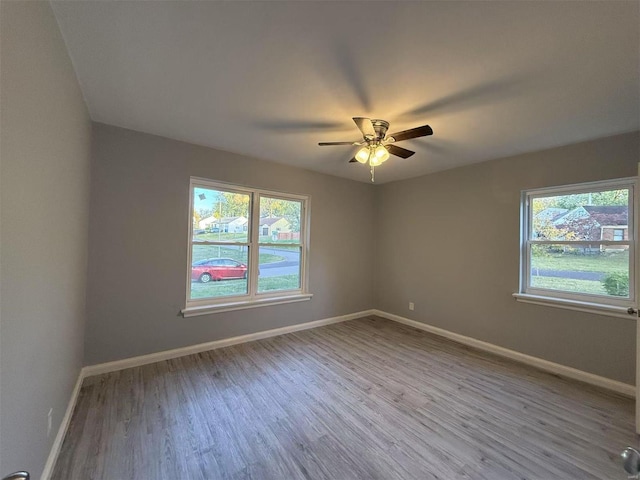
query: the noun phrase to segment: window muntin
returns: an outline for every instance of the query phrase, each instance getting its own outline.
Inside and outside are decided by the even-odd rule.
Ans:
[[[633,202],[635,179],[617,180],[535,190],[523,192],[523,226],[521,264],[521,293],[564,299],[619,306],[633,305],[635,301],[635,262]],[[615,234],[616,230],[623,230],[622,236]]]
[[[189,236],[189,255],[187,287],[187,308],[238,302],[249,303],[275,296],[279,298],[306,293],[307,223],[308,197],[304,196],[271,192],[197,179],[192,179],[190,188],[191,196],[191,218]]]

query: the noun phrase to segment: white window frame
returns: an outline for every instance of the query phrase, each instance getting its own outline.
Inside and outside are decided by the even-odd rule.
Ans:
[[[635,207],[635,197],[638,193],[636,176],[618,179],[527,190],[522,192],[521,207],[520,269],[519,292],[513,295],[518,301],[625,318],[629,317],[626,309],[636,306],[636,284],[637,272],[636,263],[637,213]],[[592,245],[596,246],[617,245],[628,245],[629,259],[629,298],[618,298],[609,296],[583,293],[573,293],[530,286],[531,270],[531,248],[533,244],[576,245]],[[532,200],[536,198],[623,189],[629,189],[628,212],[628,239],[620,241],[609,240],[589,241],[549,240],[536,240],[531,238],[531,230],[533,222]]]
[[[308,260],[309,254],[310,210],[311,197],[307,195],[294,194],[254,188],[196,177],[191,177],[189,185],[189,199],[187,253],[186,297],[185,308],[180,312],[185,317],[271,305],[290,303],[310,300],[312,296],[308,289],[309,278]],[[231,244],[248,247],[248,289],[247,294],[191,300],[191,268],[192,264],[194,191],[198,187],[245,194],[249,194],[249,214],[247,242],[235,242]],[[300,288],[258,293],[259,246],[273,246],[275,243],[260,243],[260,196],[301,202],[300,239],[298,244],[283,244],[287,246],[300,246]],[[207,242],[204,244],[219,245],[219,242]],[[229,241],[223,244],[230,245]]]

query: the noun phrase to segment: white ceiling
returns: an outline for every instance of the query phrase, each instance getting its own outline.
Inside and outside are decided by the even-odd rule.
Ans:
[[[418,153],[407,160],[394,157],[376,171],[376,184],[406,178],[467,164],[640,129],[640,33],[639,1],[617,2],[496,2],[315,2],[53,1],[53,6],[74,65],[93,120],[358,180],[370,181],[367,167],[347,163],[354,153],[354,147],[317,147],[318,141],[347,141],[361,138],[350,117],[363,116],[391,121],[391,132],[429,123],[435,136],[399,143]]]

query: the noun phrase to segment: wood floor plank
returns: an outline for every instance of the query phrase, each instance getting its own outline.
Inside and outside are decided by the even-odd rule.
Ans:
[[[617,456],[625,445],[639,446],[634,430],[634,401],[578,382],[568,380],[377,317],[365,318],[201,353],[85,379],[52,478],[56,480],[293,479],[457,479],[492,480],[607,479],[626,478]]]

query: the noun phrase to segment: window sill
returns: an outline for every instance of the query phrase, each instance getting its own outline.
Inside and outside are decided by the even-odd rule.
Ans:
[[[187,307],[180,312],[184,318],[202,315],[232,311],[267,306],[291,303],[301,302],[310,300],[313,294],[304,294],[299,294],[275,297],[271,297],[254,300],[249,300],[221,303],[213,305],[197,306]]]
[[[603,304],[556,298],[538,295],[518,293],[513,294],[517,301],[527,303],[571,310],[613,317],[623,318],[633,320],[638,318],[634,315],[627,314],[627,307],[615,306]]]

